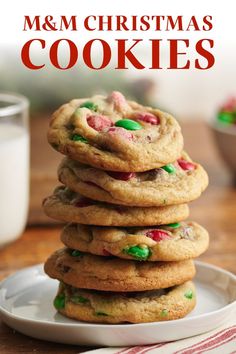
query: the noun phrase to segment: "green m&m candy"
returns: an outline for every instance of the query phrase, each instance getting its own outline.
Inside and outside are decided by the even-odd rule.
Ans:
[[[71,138],[71,140],[75,141],[79,141],[85,143],[89,142],[87,140],[87,139],[78,134],[73,134]]]
[[[130,130],[138,130],[142,129],[142,126],[137,122],[133,120],[127,119],[120,119],[122,120],[118,120],[115,124],[115,126],[125,128],[123,129]]]
[[[177,223],[172,223],[165,225],[169,227],[170,227],[174,229],[178,228],[182,225],[180,223],[176,222]]]
[[[124,252],[129,255],[130,255],[138,260],[146,260],[151,255],[151,251],[150,250],[147,246],[143,247],[139,246],[133,246],[126,248],[122,251]]]
[[[98,106],[92,102],[91,101],[87,101],[83,103],[80,105],[80,108],[87,108],[96,112],[98,108]]]
[[[168,310],[167,309],[163,309],[161,312],[161,316],[165,317],[166,316],[168,315]]]
[[[184,295],[187,299],[192,299],[194,295],[192,290],[188,290]]]
[[[76,257],[80,256],[83,254],[78,250],[74,250],[71,252],[71,256]]]
[[[64,294],[60,294],[56,296],[53,303],[54,303],[54,307],[57,309],[63,309],[65,306],[65,296]]]
[[[78,304],[88,303],[89,301],[90,300],[80,295],[72,295],[70,299],[73,303]]]
[[[223,112],[219,112],[217,117],[220,122],[228,124],[233,124],[235,120],[233,113],[234,112],[230,112],[222,111]]]
[[[173,164],[167,164],[167,165],[160,167],[163,169],[170,174],[171,174],[175,173],[176,169]]]

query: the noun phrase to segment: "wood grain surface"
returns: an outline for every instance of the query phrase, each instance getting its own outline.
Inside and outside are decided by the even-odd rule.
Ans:
[[[202,197],[190,204],[190,219],[197,221],[209,230],[211,240],[209,250],[199,258],[224,268],[236,273],[236,190],[231,183],[231,177],[219,155],[209,130],[205,123],[199,121],[182,123],[185,142],[185,148],[193,159],[203,164],[210,176],[210,186]],[[50,194],[57,184],[56,171],[57,166],[62,156],[52,150],[46,142],[46,133],[48,122],[47,118],[32,119],[31,134],[31,196],[28,225],[23,235],[19,239],[0,250],[0,280],[13,272],[24,267],[43,262],[53,251],[61,246],[59,236],[61,225],[49,219],[42,213],[41,202],[44,197]],[[79,353],[89,349],[36,340],[17,333],[0,322],[0,354],[27,353]]]

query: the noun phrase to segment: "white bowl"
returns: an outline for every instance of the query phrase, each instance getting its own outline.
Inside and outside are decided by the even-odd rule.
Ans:
[[[218,147],[220,153],[225,162],[231,171],[233,175],[235,180],[236,180],[236,125],[225,125],[215,122],[210,122],[209,126],[213,134],[216,144]]]

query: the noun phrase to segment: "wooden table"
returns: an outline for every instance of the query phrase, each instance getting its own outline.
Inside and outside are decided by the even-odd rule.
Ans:
[[[210,186],[200,199],[191,203],[191,219],[199,222],[207,228],[211,237],[211,242],[208,251],[199,259],[215,264],[236,273],[236,261],[235,257],[236,251],[236,190],[231,184],[230,177],[215,147],[210,133],[205,124],[201,122],[187,122],[182,124],[186,149],[194,159],[202,163],[209,173],[210,179]],[[31,182],[31,199],[29,217],[29,224],[20,239],[0,250],[0,280],[16,270],[38,263],[44,262],[48,255],[61,246],[59,236],[61,225],[44,216],[40,207],[42,198],[49,194],[57,183],[56,176],[56,169],[61,157],[48,146],[46,142],[47,119],[33,119],[31,131],[32,135]],[[0,322],[0,354],[21,353],[75,353],[82,352],[88,349],[78,347],[39,341],[17,333]]]

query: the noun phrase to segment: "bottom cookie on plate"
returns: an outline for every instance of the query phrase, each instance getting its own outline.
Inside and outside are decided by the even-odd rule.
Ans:
[[[165,289],[155,290],[142,292],[128,293],[109,292],[90,290],[78,289],[64,283],[60,283],[58,293],[54,301],[55,308],[62,314],[68,317],[81,321],[103,323],[138,323],[164,321],[182,318],[192,311],[196,304],[195,286],[190,280],[180,285]]]

